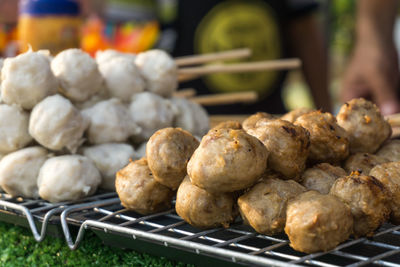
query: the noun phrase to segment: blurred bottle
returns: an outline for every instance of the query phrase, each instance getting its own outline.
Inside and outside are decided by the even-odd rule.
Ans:
[[[80,6],[78,2],[74,0],[20,0],[18,26],[18,33],[20,44],[20,51],[24,52],[31,46],[33,50],[48,49],[54,55],[63,50],[69,48],[78,48],[80,45],[80,28],[81,24],[80,13]]]

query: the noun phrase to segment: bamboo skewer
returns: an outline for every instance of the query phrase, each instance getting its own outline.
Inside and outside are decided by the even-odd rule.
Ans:
[[[173,93],[173,96],[177,97],[186,98],[194,97],[196,94],[196,90],[192,88],[189,88],[185,89],[181,89]]]
[[[301,66],[301,61],[298,59],[281,59],[279,60],[272,60],[255,62],[251,62],[231,64],[226,64],[210,65],[198,67],[194,67],[182,68],[178,70],[178,75],[204,75],[218,73],[234,73],[253,72],[271,70],[280,70],[293,69],[297,68]]]
[[[247,92],[229,93],[220,94],[208,95],[206,95],[189,98],[192,101],[204,106],[219,105],[229,104],[242,103],[252,103],[257,101],[258,100],[258,96],[257,92],[251,91]]]
[[[175,62],[178,67],[186,66],[191,65],[201,64],[215,61],[222,60],[236,59],[249,57],[251,54],[251,50],[247,48],[242,48],[244,49],[239,49],[221,52],[212,53],[199,55],[194,55],[175,58]]]

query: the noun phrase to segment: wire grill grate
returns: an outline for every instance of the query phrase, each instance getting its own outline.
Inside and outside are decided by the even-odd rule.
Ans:
[[[361,238],[354,240],[349,240],[331,251],[311,254],[306,254],[295,251],[291,248],[286,235],[272,236],[266,236],[257,233],[237,220],[229,229],[219,228],[204,230],[197,229],[187,224],[175,213],[174,209],[156,214],[145,216],[126,210],[121,205],[112,205],[93,208],[96,214],[91,214],[90,216],[77,212],[72,208],[68,211],[64,211],[67,221],[85,223],[88,227],[101,228],[111,234],[116,233],[132,237],[133,232],[139,231],[145,234],[140,238],[150,242],[159,243],[161,236],[171,238],[164,245],[173,246],[200,254],[204,253],[210,256],[221,257],[228,261],[233,261],[229,255],[225,254],[227,251],[234,252],[235,261],[243,262],[248,264],[261,265],[265,263],[264,259],[272,260],[271,265],[287,264],[317,266],[362,266],[367,265],[400,266],[400,227],[386,224],[371,238]],[[197,250],[190,247],[194,244],[199,244],[216,250],[214,252]],[[102,222],[101,226],[95,222]],[[182,244],[177,241],[186,242]]]

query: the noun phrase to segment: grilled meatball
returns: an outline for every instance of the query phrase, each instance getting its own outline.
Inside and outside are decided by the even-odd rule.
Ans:
[[[39,175],[37,183],[40,197],[51,202],[56,202],[77,200],[93,194],[96,192],[98,186],[101,182],[101,175],[91,160],[86,157],[78,155],[65,155],[48,159],[40,169]]]
[[[393,224],[400,225],[400,162],[390,162],[375,166],[370,172],[370,175],[378,179],[381,183],[385,185],[386,189],[390,192],[391,196],[391,200],[389,206],[390,204],[391,212],[390,219]]]
[[[340,167],[332,165],[328,163],[322,163],[314,166],[312,168],[306,169],[301,178],[303,186],[310,190],[314,190],[319,192],[322,194],[328,194],[333,184],[338,178],[346,176],[345,170]]]
[[[390,141],[386,143],[377,151],[376,155],[384,158],[392,162],[400,161],[400,140],[390,140]]]
[[[263,112],[258,112],[254,114],[253,114],[243,121],[242,126],[245,131],[246,131],[255,127],[255,126],[260,119],[275,119],[275,117],[271,114],[270,114]]]
[[[349,237],[352,232],[353,226],[353,219],[349,208],[335,196],[321,194],[316,191],[309,191],[301,194],[289,201],[286,214],[287,215],[285,231],[289,238],[290,244],[295,250],[307,253],[312,253],[320,251],[327,251],[334,248]]]
[[[374,153],[378,150],[382,143],[386,141],[391,135],[392,130],[390,124],[384,119],[377,106],[371,102],[361,98],[357,99],[354,99],[344,104],[341,108],[337,116],[338,124],[348,132],[350,140],[350,152],[355,153],[359,152],[364,153]]]
[[[266,169],[268,154],[267,150],[263,144],[256,138],[247,134],[243,130],[223,129],[208,132],[203,138],[199,146],[195,151],[190,160],[187,167],[188,174],[193,184],[210,192],[218,193],[219,192],[232,192],[247,188],[256,182]]]
[[[133,210],[141,214],[151,214],[171,208],[171,202],[174,194],[172,190],[156,181],[153,176],[150,170],[146,158],[141,159],[130,163],[124,168],[117,172],[116,179],[116,190],[123,206],[128,209]]]
[[[88,131],[88,135],[90,143],[95,144],[99,144],[117,142],[126,142],[128,138],[141,132],[141,128],[134,123],[126,106],[117,98],[112,98],[110,99],[99,102],[90,108],[82,110],[82,113],[90,123]]]
[[[146,149],[146,153],[149,167],[153,174],[156,181],[174,190],[178,188],[179,185],[187,173],[186,169],[188,161],[196,148],[198,147],[199,143],[193,135],[186,131],[179,128],[164,128],[154,133],[147,143]]]
[[[367,153],[357,153],[353,155],[352,155],[346,160],[344,164],[344,168],[349,175],[352,171],[357,171],[364,174],[365,175],[369,175],[370,170],[375,166],[383,163],[388,162],[388,160],[382,157],[375,155]]]
[[[312,162],[321,162],[336,163],[346,158],[349,154],[349,144],[348,135],[344,129],[338,125],[334,116],[329,113],[322,113],[319,111],[308,113],[297,118],[294,125],[299,125],[310,131],[310,140],[311,144],[309,157]]]
[[[29,110],[46,97],[57,92],[58,87],[58,83],[50,68],[50,64],[46,56],[36,52],[29,51],[13,58],[9,58],[4,61],[4,66],[2,70],[2,82],[1,89],[2,101],[8,104],[15,104],[25,109]]]
[[[244,221],[253,227],[257,232],[268,235],[282,232],[284,228],[286,220],[286,208],[288,200],[307,190],[304,187],[292,180],[282,180],[272,177],[267,177],[255,185],[246,193],[238,199],[239,210]]]
[[[211,131],[221,129],[227,128],[230,129],[234,129],[238,130],[242,129],[242,125],[239,122],[235,121],[227,121],[219,123],[211,129]]]
[[[102,176],[102,181],[99,187],[107,190],[115,191],[115,179],[117,171],[124,167],[128,164],[130,159],[135,159],[136,157],[135,151],[131,145],[119,143],[107,143],[109,144],[104,144],[88,147],[83,148],[83,155],[87,157],[92,160],[100,172]]]
[[[237,214],[237,209],[235,205],[234,196],[230,193],[224,193],[212,194],[196,186],[191,183],[189,177],[186,177],[181,183],[177,192],[175,209],[178,215],[184,219],[188,223],[196,227],[203,228],[212,228],[221,226],[228,227],[231,222],[233,222]]]
[[[0,186],[9,194],[14,197],[20,196],[30,198],[39,198],[37,182],[39,171],[43,164],[47,158],[47,150],[41,147],[29,147],[6,155],[0,162]]]
[[[345,203],[350,206],[354,221],[354,234],[356,237],[370,235],[384,222],[386,221],[390,213],[390,209],[388,204],[389,198],[387,190],[381,182],[372,176],[361,175],[357,172],[355,172],[351,175],[337,179],[330,190],[330,194],[335,195]]]
[[[61,150],[65,147],[74,154],[77,149],[84,141],[83,134],[88,126],[89,122],[71,103],[69,100],[59,95],[54,95],[46,98],[34,107],[31,114],[29,122],[29,133],[35,140],[48,149],[57,150]]]
[[[98,69],[98,67],[94,59],[88,54],[79,49],[68,49],[59,53],[51,62],[51,69],[59,81],[60,88],[61,86],[60,93],[73,101],[82,102],[87,100],[99,91],[103,83],[103,79]]]
[[[263,142],[269,153],[268,165],[271,169],[280,173],[290,179],[299,180],[300,174],[304,171],[307,158],[309,153],[310,141],[309,132],[302,127],[283,120],[278,120],[260,119],[257,123],[255,127],[248,130],[247,133],[256,137]]]
[[[303,107],[302,108],[298,108],[291,111],[285,114],[280,118],[283,120],[285,120],[294,123],[298,117],[299,117],[305,114],[313,112],[314,110],[309,108]]]
[[[146,84],[146,89],[151,92],[165,97],[170,97],[176,90],[178,86],[177,71],[177,67],[173,58],[164,51],[154,49],[156,50],[151,50],[138,54],[135,61],[136,64],[139,68],[143,77],[144,77]]]
[[[0,154],[6,154],[15,151],[24,147],[29,144],[32,140],[32,138],[29,134],[28,130],[29,122],[29,114],[21,109],[16,105],[10,106],[6,104],[0,104]]]

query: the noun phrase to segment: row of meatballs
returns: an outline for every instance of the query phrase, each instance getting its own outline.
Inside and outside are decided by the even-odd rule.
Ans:
[[[160,130],[151,137],[147,145],[145,158],[132,162],[116,174],[116,189],[123,206],[142,214],[154,213],[171,207],[171,201],[177,188],[175,211],[188,223],[198,228],[228,227],[240,213],[243,221],[260,233],[273,235],[285,231],[294,249],[308,253],[332,249],[352,234],[356,237],[370,235],[384,222],[389,219],[396,224],[400,224],[400,145],[398,141],[388,141],[392,129],[374,104],[363,99],[356,99],[344,104],[336,118],[331,114],[318,111],[298,110],[288,114],[279,119],[269,114],[258,113],[245,120],[242,125],[237,122],[222,123],[209,131],[199,143],[190,133],[177,128],[168,128]],[[357,166],[355,158],[365,163],[365,157],[382,157],[382,162],[369,163],[369,169]],[[346,167],[346,171],[339,166],[343,163]],[[378,151],[379,156],[372,154]]]

